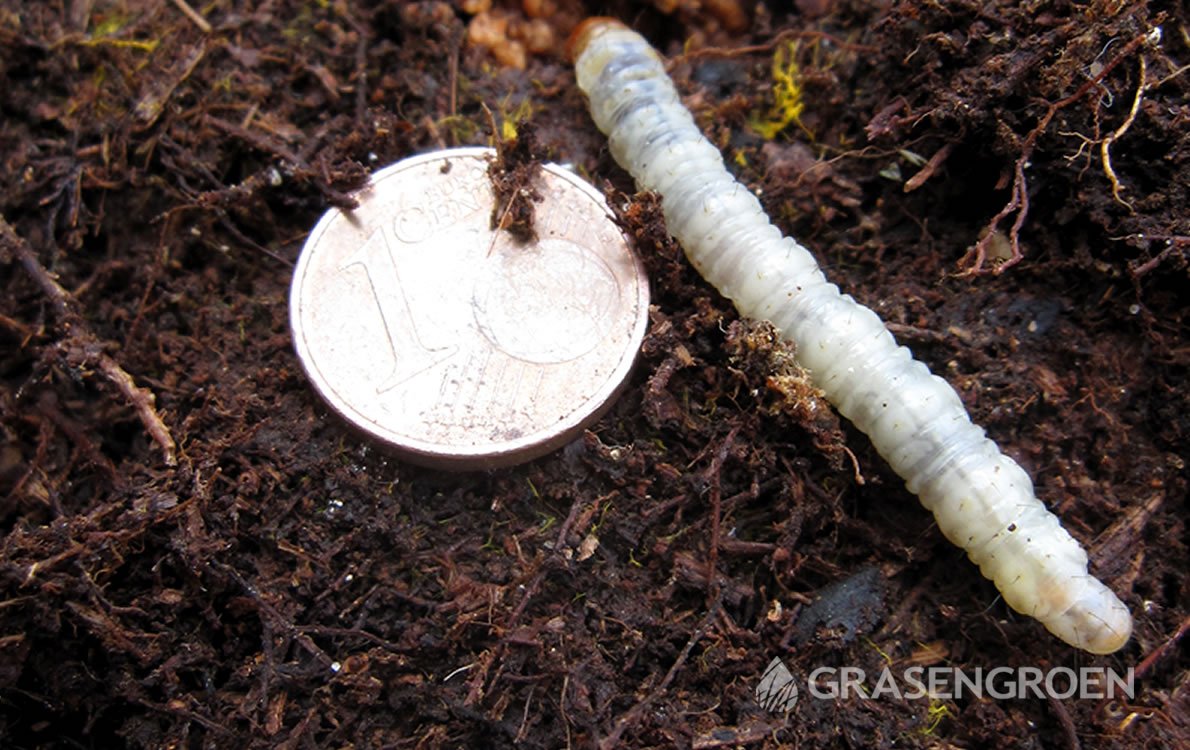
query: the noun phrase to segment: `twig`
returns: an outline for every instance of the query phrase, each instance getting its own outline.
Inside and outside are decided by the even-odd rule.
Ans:
[[[955,147],[955,142],[948,142],[937,151],[918,172],[906,181],[903,186],[903,192],[907,193],[917,189],[936,172],[949,156]]]
[[[49,300],[65,336],[75,344],[74,348],[82,357],[82,364],[96,367],[105,378],[113,384],[135,410],[147,432],[163,451],[165,463],[169,466],[176,466],[176,445],[167,427],[155,409],[155,395],[148,390],[137,386],[134,379],[109,355],[105,353],[101,342],[90,330],[83,318],[73,310],[71,296],[41,264],[24,239],[19,236],[4,217],[0,215],[0,244],[11,249],[27,272],[38,285]]]
[[[1190,630],[1190,616],[1184,618],[1177,631],[1162,644],[1147,655],[1135,669],[1135,678],[1140,679],[1150,671],[1155,664],[1166,656]]]
[[[535,685],[530,687],[529,693],[526,699],[521,722],[516,735],[513,741],[514,744],[519,744],[524,737],[532,699],[536,687]]]
[[[149,709],[176,716],[195,722],[218,734],[225,735],[235,735],[231,730],[215,721],[187,708],[182,707],[182,701],[178,700],[165,703],[159,703],[144,698],[136,697],[132,698],[136,703]]]
[[[635,724],[648,707],[663,696],[671,683],[686,662],[693,648],[702,638],[710,628],[719,611],[719,602],[715,602],[687,642],[683,649],[658,686],[647,696],[636,704],[617,719],[613,731],[599,742],[599,750],[610,750],[618,745],[620,739],[624,732]]]
[[[257,587],[245,578],[233,566],[220,562],[212,561],[205,564],[209,569],[221,571],[234,580],[254,603],[266,629],[265,642],[272,641],[271,631],[279,630],[299,645],[326,668],[331,668],[335,661],[306,634],[312,632],[318,633],[319,628],[298,626],[288,615],[284,614],[271,604]]]
[[[204,123],[226,134],[237,138],[260,150],[271,154],[295,167],[309,168],[302,157],[274,139],[270,139],[237,124],[226,121],[212,115],[207,114],[202,117]]]
[[[1138,278],[1150,272],[1159,266],[1167,257],[1180,248],[1190,244],[1190,235],[1156,235],[1144,234],[1139,238],[1154,241],[1164,241],[1167,245],[1161,252],[1144,263],[1132,268],[1131,272],[1134,278]]]
[[[173,4],[192,22],[204,33],[212,33],[212,27],[210,23],[184,0],[172,0]]]
[[[879,49],[869,45],[858,44],[846,41],[826,32],[811,30],[787,30],[778,34],[768,41],[761,44],[731,48],[709,47],[685,53],[673,59],[667,67],[673,67],[679,62],[687,62],[705,57],[728,59],[771,51],[788,39],[804,39],[825,40],[844,50],[857,52],[876,53]]]
[[[361,638],[375,645],[393,653],[404,654],[408,651],[392,642],[359,628],[347,628],[312,625],[294,625],[294,632],[303,635],[310,633],[321,635],[344,637],[356,637]]]
[[[1065,740],[1066,747],[1070,750],[1080,750],[1081,746],[1074,723],[1061,701],[1051,695],[1048,698],[1048,703],[1054,715],[1062,729]]]
[[[710,483],[711,507],[711,537],[707,563],[707,573],[708,587],[707,591],[708,603],[712,602],[719,598],[719,590],[716,573],[720,543],[722,506],[720,474],[723,464],[740,429],[739,424],[731,430],[717,450],[707,473]]]
[[[368,87],[367,62],[367,52],[370,46],[371,38],[368,25],[363,24],[356,20],[353,13],[346,6],[342,12],[344,18],[358,36],[355,52],[355,70],[354,75],[355,97],[355,124],[362,131],[367,113]]]
[[[19,335],[21,339],[21,346],[26,345],[37,333],[34,328],[16,319],[0,313],[0,326],[6,327]]]

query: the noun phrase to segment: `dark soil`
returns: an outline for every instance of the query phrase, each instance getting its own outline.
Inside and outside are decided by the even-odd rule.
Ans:
[[[1186,518],[1190,296],[1190,16],[1178,2],[852,2],[739,3],[728,0],[587,3],[556,0],[485,2],[192,2],[198,21],[174,1],[0,2],[0,639],[0,747],[671,747],[1188,747],[1190,740]],[[527,118],[548,158],[571,163],[613,197],[649,269],[656,309],[632,383],[614,408],[578,441],[527,466],[455,475],[405,465],[351,432],[312,392],[293,353],[287,326],[287,285],[305,234],[327,208],[346,205],[371,170],[420,151],[492,142],[486,104],[497,126]],[[1093,571],[1120,594],[1137,620],[1130,645],[1106,658],[1078,653],[1008,608],[856,431],[822,407],[767,328],[742,324],[667,238],[652,196],[636,196],[589,119],[560,49],[571,26],[591,13],[621,17],[667,53],[688,106],[782,227],[814,249],[832,279],[887,320],[899,338],[959,389],[975,419],[1033,475],[1039,494],[1090,551]],[[1133,700],[801,699],[791,716],[766,711],[752,693],[773,656],[802,676],[818,666],[1106,667],[1137,670]],[[792,93],[772,74],[774,57],[798,64]]]

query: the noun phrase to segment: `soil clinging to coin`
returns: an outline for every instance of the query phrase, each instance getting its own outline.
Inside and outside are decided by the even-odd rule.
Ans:
[[[536,139],[533,122],[522,121],[516,125],[516,136],[507,142],[496,137],[497,158],[489,165],[489,174],[495,199],[490,224],[491,230],[503,230],[523,245],[537,240],[537,231],[534,225],[535,204],[542,202],[542,196],[537,186],[543,157]]]
[[[0,329],[0,746],[9,747],[1082,747],[1190,746],[1186,508],[1190,399],[1186,285],[1190,194],[1190,19],[1181,3],[815,2],[780,3],[536,0],[381,3],[0,3]],[[313,394],[291,349],[286,301],[293,260],[320,213],[347,205],[370,171],[417,152],[489,142],[488,107],[499,125],[528,120],[541,147],[514,158],[513,171],[550,153],[605,190],[648,267],[654,298],[651,328],[627,392],[596,427],[561,451],[518,468],[454,475],[403,465],[358,439]],[[823,410],[762,325],[744,324],[683,260],[650,196],[636,196],[590,120],[560,48],[576,22],[593,13],[621,17],[665,52],[688,107],[779,224],[814,249],[832,279],[884,317],[900,339],[957,387],[978,422],[1031,471],[1040,494],[1091,552],[1093,570],[1123,596],[1137,618],[1133,643],[1109,658],[1079,656],[1006,607],[856,432]],[[1101,667],[1136,670],[1133,700],[800,700],[792,717],[764,709],[753,692],[774,655],[802,676],[818,666]]]

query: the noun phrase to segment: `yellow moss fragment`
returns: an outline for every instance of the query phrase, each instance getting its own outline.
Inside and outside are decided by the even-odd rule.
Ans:
[[[152,52],[160,45],[160,40],[127,40],[108,38],[94,38],[79,40],[77,44],[83,47],[111,47],[121,49],[130,49],[142,52]]]
[[[924,735],[932,735],[937,729],[945,718],[949,718],[953,715],[948,705],[935,699],[931,703],[927,710],[927,716],[928,724],[920,731]]]
[[[882,649],[873,641],[869,638],[865,638],[868,645],[890,666],[893,664],[893,660],[890,654]]]
[[[767,140],[771,140],[790,125],[795,124],[810,135],[800,120],[804,107],[800,70],[796,58],[799,43],[795,39],[776,48],[772,62],[773,94],[773,106],[765,114],[754,114],[749,121],[750,127],[758,134]]]
[[[531,101],[527,99],[521,100],[514,109],[508,111],[508,98],[501,105],[501,138],[506,141],[515,139],[517,135],[516,123],[530,119],[534,112],[534,108]]]
[[[94,37],[108,37],[116,34],[124,28],[129,21],[129,15],[117,13],[113,13],[100,19],[93,28],[92,33]]]

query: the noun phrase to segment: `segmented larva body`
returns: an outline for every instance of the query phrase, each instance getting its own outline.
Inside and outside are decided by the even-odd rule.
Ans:
[[[591,19],[571,39],[578,85],[588,98],[594,123],[607,135],[612,156],[634,176],[639,188],[660,193],[666,223],[694,266],[747,317],[768,320],[796,345],[796,356],[838,410],[871,438],[876,448],[932,513],[945,537],[962,547],[1015,611],[1034,617],[1065,642],[1093,653],[1113,653],[1130,638],[1131,614],[1114,593],[1088,573],[1088,555],[1035,496],[1030,477],[971,421],[956,391],[897,343],[878,316],[827,281],[810,252],[772,225],[755,196],[728,173],[718,150],[702,136],[667,75],[660,57],[641,36],[612,19]]]

